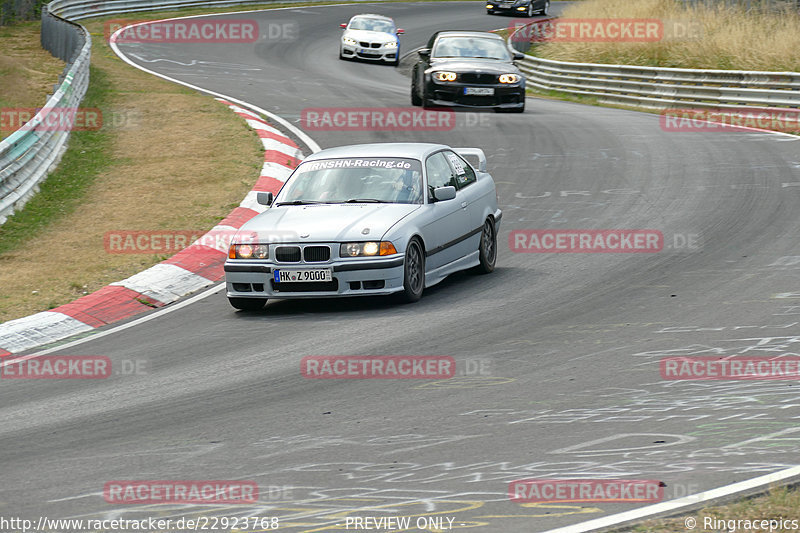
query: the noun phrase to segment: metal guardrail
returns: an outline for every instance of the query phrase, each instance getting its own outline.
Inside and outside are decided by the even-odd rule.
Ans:
[[[700,108],[739,109],[750,106],[774,108],[800,108],[800,72],[745,71],[671,68],[567,62],[544,59],[527,55],[518,63],[530,85],[539,89],[552,90],[578,95],[596,97],[600,102],[654,109],[677,108]],[[508,44],[518,51],[527,50],[529,43],[514,37],[528,25],[520,27],[509,36]]]
[[[288,3],[286,0],[174,0],[54,0],[42,8],[41,45],[55,56],[67,62],[54,93],[39,112],[25,125],[0,142],[0,226],[38,191],[39,185],[60,160],[70,135],[69,117],[76,113],[88,87],[91,43],[89,32],[75,21],[93,17],[150,11],[196,7],[206,8],[248,5]],[[383,0],[347,0],[352,3]],[[326,0],[306,0],[312,2],[322,2]]]
[[[38,191],[38,186],[48,173],[58,162],[62,154],[69,135],[69,128],[64,128],[64,121],[81,101],[88,87],[91,40],[89,33],[83,27],[53,15],[44,6],[42,12],[42,46],[67,63],[53,95],[49,97],[45,105],[29,122],[0,142],[0,224],[4,223],[8,217]]]

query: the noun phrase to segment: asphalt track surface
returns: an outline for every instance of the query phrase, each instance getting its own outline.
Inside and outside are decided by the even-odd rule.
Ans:
[[[101,380],[4,380],[0,389],[0,516],[60,518],[278,516],[283,531],[344,530],[345,517],[429,515],[454,518],[454,527],[503,532],[542,531],[634,508],[637,503],[520,504],[507,501],[508,482],[528,478],[656,479],[665,482],[665,500],[796,465],[798,454],[798,387],[796,381],[670,381],[661,379],[658,361],[665,356],[719,355],[789,356],[800,348],[800,294],[797,283],[800,225],[800,143],[788,136],[740,130],[689,133],[664,131],[655,115],[532,98],[524,115],[458,113],[458,126],[451,131],[363,132],[307,131],[323,147],[371,141],[430,141],[484,148],[504,212],[497,270],[489,276],[453,275],[412,305],[396,305],[382,299],[271,301],[262,313],[234,312],[221,291],[151,321],[57,352],[109,356],[114,362],[141,361],[144,372]],[[125,54],[151,70],[250,102],[297,123],[304,107],[408,106],[408,84],[403,69],[337,60],[338,24],[357,12],[378,11],[394,17],[408,33],[401,38],[404,52],[422,45],[433,31],[445,28],[492,29],[511,19],[486,16],[479,2],[317,7],[247,14],[262,23],[298,23],[300,40],[274,43],[257,53],[252,44],[120,45]],[[108,480],[254,480],[261,488],[261,503],[250,506],[121,505],[105,503],[101,491]],[[450,355],[464,375],[448,380],[308,380],[300,376],[299,361],[307,355]],[[652,254],[513,253],[507,240],[511,229],[655,229],[664,233],[665,249]]]

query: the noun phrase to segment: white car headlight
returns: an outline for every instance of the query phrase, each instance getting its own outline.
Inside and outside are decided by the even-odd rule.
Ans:
[[[343,44],[354,46],[357,44],[357,41],[354,39],[347,37],[343,37],[342,40]]]
[[[386,42],[384,45],[385,48],[397,48],[398,44],[396,41],[389,41],[391,42]]]
[[[504,74],[500,76],[499,77],[499,82],[505,84],[511,84],[516,83],[520,81],[520,76],[516,74]]]

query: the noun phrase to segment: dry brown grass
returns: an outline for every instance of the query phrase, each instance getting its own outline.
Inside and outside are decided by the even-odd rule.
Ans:
[[[134,69],[117,58],[102,39],[102,22],[91,22],[86,24],[94,36],[92,62],[111,82],[108,108],[101,110],[111,138],[110,165],[90,186],[77,210],[56,219],[27,245],[20,246],[0,256],[0,322],[55,307],[147,268],[165,258],[151,255],[118,255],[105,253],[103,235],[108,231],[154,229],[206,231],[236,207],[259,176],[263,155],[258,137],[241,118],[211,98]],[[108,117],[116,117],[117,126],[110,127]]]
[[[48,95],[52,93],[53,87],[64,67],[64,63],[57,59],[41,48],[39,41],[39,22],[30,22],[6,27],[0,27],[0,40],[2,47],[0,54],[0,108],[34,108],[43,106]],[[9,135],[12,131],[0,131],[0,139]]]
[[[643,43],[609,42],[581,43],[552,42],[536,46],[536,55],[555,60],[618,64],[631,64],[672,67],[782,71],[800,71],[800,14],[790,11],[769,14],[746,12],[741,8],[720,6],[714,7],[686,7],[674,0],[587,0],[570,5],[564,11],[562,18],[656,18],[665,20],[667,30],[671,21],[697,24],[698,39],[665,39],[659,42]]]

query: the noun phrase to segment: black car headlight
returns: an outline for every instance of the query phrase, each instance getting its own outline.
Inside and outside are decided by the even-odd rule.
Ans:
[[[519,82],[522,77],[517,74],[510,73],[508,74],[503,74],[499,76],[499,82],[503,84],[513,84]]]
[[[457,75],[455,72],[445,71],[438,71],[433,74],[434,79],[438,81],[451,82],[457,80]]]

